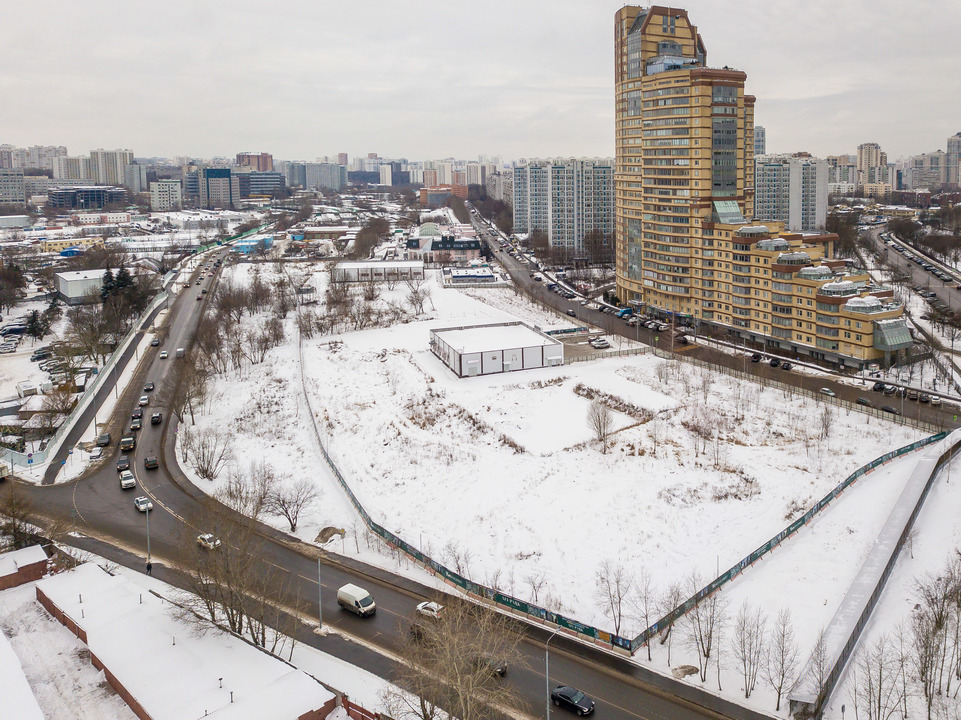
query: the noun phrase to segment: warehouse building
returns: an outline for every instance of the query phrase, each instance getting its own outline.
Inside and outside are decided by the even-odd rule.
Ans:
[[[353,282],[384,281],[388,279],[405,280],[411,279],[420,280],[424,279],[424,264],[422,260],[410,261],[389,260],[385,261],[372,261],[340,262],[333,269],[331,275],[331,282]]]
[[[432,352],[460,378],[564,365],[564,346],[561,342],[520,322],[508,322],[483,325],[454,327],[431,330],[430,345]]]
[[[67,304],[72,305],[81,304],[89,298],[95,297],[99,302],[105,269],[93,270],[75,271],[55,273],[55,280],[57,293],[60,299]]]

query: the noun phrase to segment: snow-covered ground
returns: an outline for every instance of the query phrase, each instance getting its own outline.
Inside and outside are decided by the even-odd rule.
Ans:
[[[432,279],[424,316],[388,327],[314,337],[303,342],[303,370],[319,433],[352,488],[375,520],[463,575],[607,630],[614,626],[598,603],[596,572],[605,561],[636,576],[650,575],[658,596],[678,582],[688,595],[695,576],[702,585],[785,527],[855,469],[887,451],[923,437],[920,432],[865,415],[647,355],[578,363],[562,367],[458,380],[428,349],[429,329],[519,319],[545,328],[568,326],[566,320],[508,289],[444,289]],[[297,535],[310,541],[326,526],[346,528],[348,534],[327,547],[436,584],[414,565],[377,550],[322,460],[303,394],[293,314],[284,321],[288,339],[260,364],[216,378],[197,418],[197,430],[231,427],[233,469],[243,471],[261,460],[280,470],[281,483],[312,477],[324,496],[300,522]],[[803,657],[810,652],[818,628],[828,623],[916,461],[911,455],[862,479],[814,522],[727,588],[723,596],[734,610],[745,598],[775,614],[779,606],[791,609]],[[618,399],[610,448],[604,453],[587,424],[588,393]],[[769,713],[774,705],[772,692],[759,687],[748,703]],[[733,665],[722,671],[722,686],[732,699],[739,696]],[[624,617],[621,635],[635,634],[645,623],[632,611]],[[679,640],[674,642],[671,667],[695,659]],[[406,288],[382,289],[380,303],[403,303]],[[185,468],[201,488],[211,493],[224,485],[230,470],[211,484]],[[229,269],[238,284],[256,267],[242,264]],[[667,672],[666,652],[656,647],[652,667]],[[319,270],[309,277],[322,299],[326,278]]]

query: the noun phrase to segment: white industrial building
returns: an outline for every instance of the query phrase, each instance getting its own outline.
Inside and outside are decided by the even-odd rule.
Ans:
[[[107,270],[104,269],[76,271],[55,273],[56,290],[61,300],[70,305],[81,304],[92,293],[97,295],[98,299],[103,282],[103,276]]]
[[[410,261],[389,260],[385,261],[374,261],[340,262],[333,269],[331,275],[331,282],[352,282],[383,281],[391,278],[399,280],[415,279],[420,280],[424,278],[424,264],[422,260]]]
[[[430,346],[435,355],[459,377],[468,377],[563,365],[564,361],[564,346],[560,341],[520,322],[509,322],[493,324],[446,328],[431,330]]]

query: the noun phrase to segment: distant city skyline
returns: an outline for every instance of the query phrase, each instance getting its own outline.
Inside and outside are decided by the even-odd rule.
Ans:
[[[233,2],[189,3],[171,0],[159,14],[142,5],[106,0],[95,14],[83,5],[55,0],[47,24],[26,4],[3,10],[8,33],[0,49],[0,62],[9,70],[0,77],[0,145],[66,145],[73,156],[99,148],[131,148],[139,157],[232,157],[241,151],[268,152],[278,159],[307,160],[339,153],[415,159],[501,157],[613,156],[613,63],[610,23],[621,2],[588,3],[558,0],[548,5],[493,0],[482,7],[426,1],[409,7],[377,0],[361,4],[295,3],[280,14],[271,7]],[[747,72],[747,91],[757,97],[756,122],[766,128],[768,152],[808,151],[816,155],[853,154],[862,142],[878,142],[891,160],[945,148],[947,138],[961,129],[961,82],[951,70],[961,67],[961,51],[952,34],[961,23],[961,5],[923,0],[840,3],[812,0],[802,6],[755,1],[692,0],[681,4],[707,39],[708,65],[727,64]]]

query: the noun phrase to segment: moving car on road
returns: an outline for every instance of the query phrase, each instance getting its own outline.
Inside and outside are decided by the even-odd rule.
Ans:
[[[157,469],[159,466],[159,464],[157,456],[149,456],[144,459],[144,465],[145,469]]]
[[[578,689],[568,686],[557,686],[551,693],[551,700],[554,705],[573,711],[582,716],[591,714],[594,710],[594,701]]]
[[[125,470],[120,473],[119,480],[121,489],[133,489],[136,485],[136,479],[132,472]]]
[[[426,601],[418,604],[416,608],[417,613],[426,617],[434,619],[438,619],[443,612],[444,606],[432,601]]]
[[[202,549],[209,550],[214,550],[220,547],[221,543],[220,539],[209,533],[204,533],[197,536],[197,543]]]
[[[135,506],[138,511],[143,512],[147,512],[153,509],[153,505],[149,498],[145,496],[138,496],[134,501]]]
[[[832,397],[836,397],[836,393],[831,389],[826,387],[819,388],[819,393],[826,396]]]

